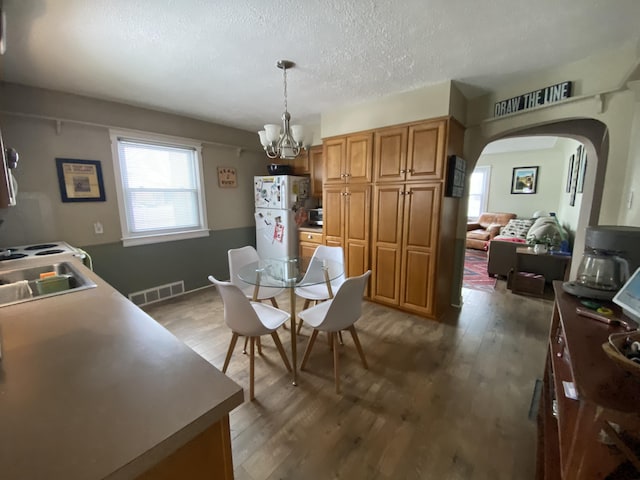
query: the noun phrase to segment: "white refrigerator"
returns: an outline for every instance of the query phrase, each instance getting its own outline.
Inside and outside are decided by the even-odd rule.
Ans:
[[[254,177],[255,218],[256,222],[256,243],[258,255],[262,258],[293,258],[298,256],[298,225],[303,224],[306,218],[304,207],[309,195],[309,179],[305,177],[283,175]]]

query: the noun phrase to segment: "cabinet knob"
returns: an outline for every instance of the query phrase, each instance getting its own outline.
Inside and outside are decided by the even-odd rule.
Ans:
[[[308,239],[312,239],[313,237],[313,235],[308,235],[307,237]]]
[[[406,169],[402,169],[401,168],[400,173],[403,174],[407,173],[407,170]]]

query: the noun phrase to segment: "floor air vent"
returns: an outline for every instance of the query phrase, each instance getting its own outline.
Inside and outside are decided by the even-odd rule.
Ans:
[[[180,281],[164,285],[153,287],[153,288],[129,294],[129,300],[133,302],[135,305],[142,306],[185,293],[184,286],[184,281]]]

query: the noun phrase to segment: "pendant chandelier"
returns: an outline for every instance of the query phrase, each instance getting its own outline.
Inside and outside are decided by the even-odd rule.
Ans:
[[[277,67],[283,70],[284,88],[284,112],[282,115],[282,125],[272,124],[266,124],[263,130],[258,132],[261,143],[266,153],[269,158],[293,159],[297,157],[303,147],[304,132],[302,125],[290,125],[290,120],[291,116],[287,110],[287,70],[295,66],[294,62],[286,60],[281,60],[276,63]]]

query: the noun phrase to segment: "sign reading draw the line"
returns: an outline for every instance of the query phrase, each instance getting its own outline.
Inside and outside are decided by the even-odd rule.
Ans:
[[[501,101],[496,103],[494,109],[494,116],[497,117],[517,112],[523,110],[534,108],[542,105],[557,102],[571,97],[572,82],[567,81],[551,86],[547,87],[506,100]]]

